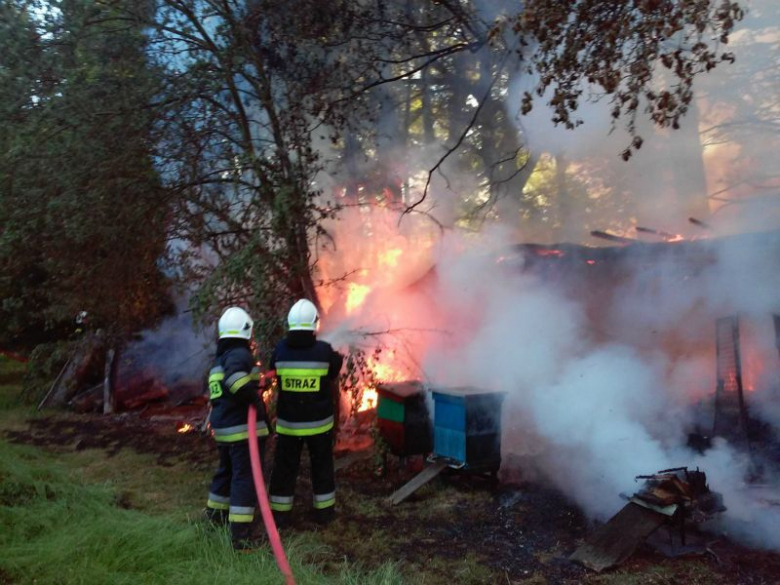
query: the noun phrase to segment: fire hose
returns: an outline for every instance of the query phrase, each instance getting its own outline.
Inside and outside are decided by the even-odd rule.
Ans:
[[[248,411],[248,424],[250,457],[254,483],[264,523],[275,559],[280,571],[285,578],[286,585],[295,585],[295,580],[283,548],[278,530],[271,511],[263,477],[260,459],[256,427],[257,413],[255,406],[251,405]]]

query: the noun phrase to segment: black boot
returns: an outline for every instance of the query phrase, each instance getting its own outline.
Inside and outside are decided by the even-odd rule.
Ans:
[[[273,511],[274,521],[278,529],[285,529],[291,527],[291,512],[285,512]]]
[[[228,510],[219,510],[206,507],[203,513],[205,519],[212,524],[216,526],[223,526],[227,524],[228,520]]]
[[[231,538],[234,550],[249,550],[261,547],[265,542],[264,538],[256,533],[254,522],[230,522]]]
[[[230,522],[230,538],[233,542],[233,550],[246,550],[255,548],[254,544],[252,541],[252,522]]]
[[[314,521],[319,525],[325,526],[331,523],[335,518],[335,507],[332,506],[327,508],[314,510]]]

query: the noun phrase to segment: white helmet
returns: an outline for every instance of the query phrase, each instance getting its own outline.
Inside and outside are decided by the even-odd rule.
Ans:
[[[219,339],[230,338],[237,338],[249,340],[252,338],[253,321],[247,312],[238,307],[230,307],[224,311],[218,322],[218,329]]]
[[[305,299],[301,299],[295,303],[288,313],[288,324],[289,330],[301,330],[316,331],[319,318],[318,310],[313,303]]]

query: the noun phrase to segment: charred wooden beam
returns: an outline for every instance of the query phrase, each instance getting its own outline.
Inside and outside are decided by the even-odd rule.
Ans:
[[[657,230],[657,229],[639,226],[635,226],[635,230],[641,233],[645,233],[658,236],[667,239],[676,239],[680,236],[661,230]]]
[[[594,230],[590,232],[590,236],[610,241],[615,242],[623,244],[629,244],[636,243],[637,240],[620,236],[603,231],[598,230]]]
[[[692,224],[703,229],[711,230],[712,228],[710,225],[702,221],[692,217],[688,217],[688,221]]]

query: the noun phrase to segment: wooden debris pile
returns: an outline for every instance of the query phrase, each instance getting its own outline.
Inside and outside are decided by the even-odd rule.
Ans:
[[[698,524],[725,510],[721,495],[709,489],[705,473],[697,469],[693,472],[686,467],[661,470],[656,474],[636,477],[644,481],[642,488],[628,499],[628,503],[605,524],[598,528],[571,556],[571,560],[576,561],[597,572],[619,565],[627,560],[640,545],[663,526],[669,529],[669,548],[661,551],[674,556],[681,551],[694,552],[687,544],[687,528],[690,523]],[[674,533],[679,543],[675,545]]]
[[[716,513],[725,511],[721,495],[716,492],[712,492],[707,485],[706,474],[698,469],[691,471],[686,467],[682,467],[660,471],[656,474],[644,476],[639,476],[635,479],[645,479],[645,483],[640,491],[634,494],[630,501],[644,507],[674,518],[684,527],[684,522],[700,523],[712,518]]]

